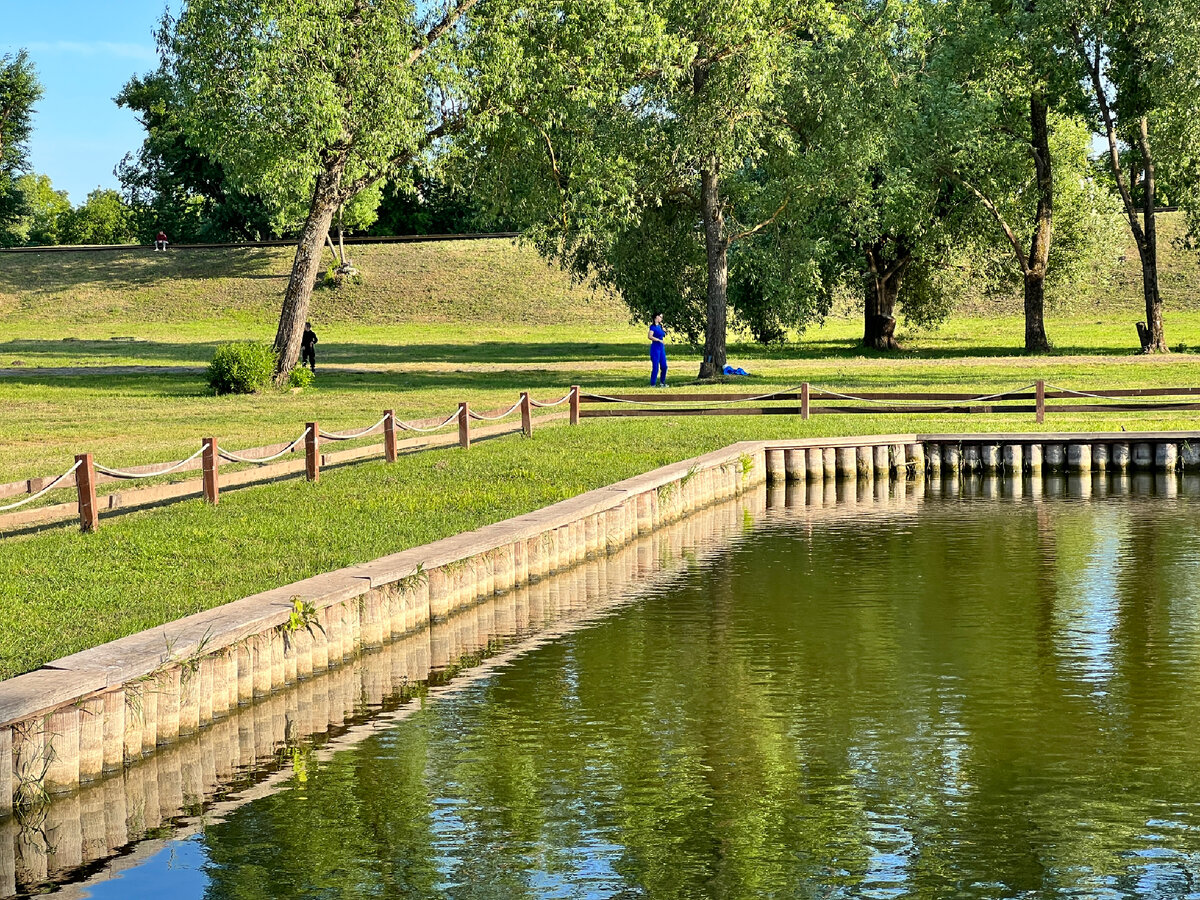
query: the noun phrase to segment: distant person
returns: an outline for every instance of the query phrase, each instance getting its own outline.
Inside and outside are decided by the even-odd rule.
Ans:
[[[648,337],[651,342],[650,347],[650,354],[652,365],[651,386],[666,386],[667,370],[667,360],[665,348],[665,329],[662,324],[663,318],[661,313],[655,315],[648,331]]]
[[[318,337],[312,329],[310,323],[306,321],[302,339],[301,347],[302,353],[302,365],[308,365],[315,374],[315,346],[318,342]]]
[[[166,251],[168,243],[168,238],[164,231],[160,230],[157,234],[155,240],[155,251]]]

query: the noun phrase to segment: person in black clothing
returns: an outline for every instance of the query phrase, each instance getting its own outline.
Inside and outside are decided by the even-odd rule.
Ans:
[[[301,351],[302,349],[302,365],[308,365],[315,374],[315,346],[318,342],[318,337],[312,329],[311,323],[306,322],[302,338]]]

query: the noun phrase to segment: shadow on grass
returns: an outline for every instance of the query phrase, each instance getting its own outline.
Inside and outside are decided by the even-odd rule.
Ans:
[[[450,343],[396,342],[339,342],[327,336],[318,347],[318,364],[414,364],[530,366],[549,363],[579,365],[581,370],[602,363],[648,361],[648,354],[639,341],[549,341],[527,340]],[[71,359],[86,359],[90,365],[207,365],[221,341],[92,340],[13,340],[0,343],[0,356],[19,358],[24,366],[72,366]],[[853,360],[908,361],[983,358],[1031,359],[1020,347],[997,344],[969,344],[953,346],[921,346],[889,352],[865,349],[854,340],[822,340],[780,345],[731,344],[728,349],[730,364],[745,366],[754,360],[781,361]],[[1079,356],[1135,356],[1133,349],[1061,345],[1040,358]],[[689,372],[698,367],[701,349],[678,343],[667,348],[673,372]],[[8,365],[2,371],[8,376],[21,367]]]

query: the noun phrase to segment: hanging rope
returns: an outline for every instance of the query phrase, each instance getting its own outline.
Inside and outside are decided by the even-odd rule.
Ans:
[[[110,477],[121,479],[136,479],[154,477],[168,474],[182,467],[204,453],[208,446],[206,441],[200,449],[184,460],[169,465],[165,468],[151,472],[134,472],[111,469],[99,464],[94,465],[95,470]]]
[[[397,420],[395,424],[399,430],[420,433],[429,433],[437,431],[456,421],[459,417],[457,410],[441,423],[437,425],[429,427],[424,427],[413,424],[407,423]]]
[[[26,498],[8,505],[0,506],[0,512],[3,512],[15,509],[25,505],[41,497],[57,486],[60,482],[72,474],[82,465],[82,461],[76,461],[74,465],[61,475],[56,478],[48,485],[36,493]]]
[[[302,441],[307,437],[311,430],[310,428],[306,428],[302,434],[290,444],[278,453],[268,457],[256,458],[242,457],[224,450],[218,447],[218,454],[223,458],[231,462],[261,464],[273,461],[289,453]]]
[[[557,406],[568,401],[571,397],[571,392],[569,392],[558,400],[551,402],[541,402],[536,400],[531,397],[530,402],[531,406],[538,408],[548,408]],[[590,395],[580,395],[583,396],[592,396]]]
[[[319,430],[318,433],[321,438],[334,441],[350,440],[366,436],[382,426],[387,419],[385,416],[377,422],[365,429],[358,432],[349,434],[341,433],[332,433]]]
[[[1008,390],[999,393],[955,401],[900,401],[861,397],[842,393],[810,384],[810,393],[847,401],[868,403],[913,409],[957,407],[966,406],[1019,394],[1035,388],[1035,383],[1026,386]],[[730,404],[747,403],[775,399],[782,395],[792,394],[800,390],[803,385],[795,386],[752,397],[723,400],[693,401],[707,404]],[[624,403],[639,405],[675,405],[681,402],[688,402],[685,398],[681,400],[635,400],[588,393],[583,393],[582,397],[601,402]]]
[[[520,399],[514,405],[504,412],[497,415],[485,415],[468,410],[469,417],[474,420],[485,421],[494,421],[502,419],[513,413],[515,411],[520,408],[521,404]]]

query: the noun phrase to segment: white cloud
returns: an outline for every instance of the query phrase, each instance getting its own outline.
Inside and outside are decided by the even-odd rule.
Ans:
[[[158,58],[154,47],[140,44],[103,41],[80,42],[76,41],[35,41],[22,45],[33,53],[57,53],[81,56],[105,56],[146,61],[154,61]]]

